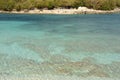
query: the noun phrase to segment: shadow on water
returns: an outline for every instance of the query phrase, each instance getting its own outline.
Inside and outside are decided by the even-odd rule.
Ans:
[[[27,22],[27,23],[20,26],[15,27],[19,30],[34,31],[41,31],[49,33],[62,34],[68,34],[72,35],[71,34],[75,35],[86,34],[115,34],[119,35],[120,33],[120,27],[119,23],[120,15],[118,14],[109,14],[109,15],[104,14],[98,15],[97,14],[91,15],[81,15],[83,14],[79,15],[46,15],[30,14],[0,14],[0,21],[9,21],[7,22],[14,21],[23,22]],[[11,25],[10,27],[12,27]]]
[[[117,15],[112,15],[112,17],[107,15],[93,15],[95,16],[91,15],[66,15],[68,16],[64,15],[24,15],[27,16],[24,20],[26,21],[30,21],[29,23],[19,27],[17,28],[24,30],[38,31],[42,31],[50,33],[63,34],[82,34],[89,33],[87,34],[91,33],[96,34],[94,33],[107,34],[120,34],[119,15],[117,18]],[[21,20],[24,18],[21,18],[19,14],[20,20]],[[23,14],[22,17],[24,17]],[[113,18],[112,19],[112,20],[109,19]]]

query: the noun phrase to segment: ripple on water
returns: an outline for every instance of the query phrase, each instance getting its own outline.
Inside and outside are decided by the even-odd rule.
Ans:
[[[101,80],[101,78],[106,78],[110,79],[115,78],[120,78],[119,73],[120,75],[120,36],[119,38],[120,31],[119,16],[117,15],[83,15],[45,15],[14,15],[13,13],[11,18],[9,14],[6,15],[2,14],[0,14],[0,67],[0,75],[5,75],[9,76],[14,75],[28,75],[26,76],[33,75],[44,75],[48,74],[60,76],[69,76],[84,77],[84,78],[93,76],[94,77],[99,77],[99,79],[97,80]],[[78,78],[74,78],[76,79],[81,80]],[[73,80],[73,78],[70,79]],[[111,24],[116,24],[114,25]]]

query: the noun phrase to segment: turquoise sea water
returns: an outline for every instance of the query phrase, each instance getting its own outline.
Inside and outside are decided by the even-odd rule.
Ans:
[[[60,75],[69,75],[67,76],[74,75],[84,77],[94,76],[95,77],[103,77],[116,78],[120,78],[120,23],[120,14],[106,14],[96,15],[98,14],[90,15],[39,15],[17,14],[0,14],[0,75],[32,75],[30,74],[37,75],[45,74]]]

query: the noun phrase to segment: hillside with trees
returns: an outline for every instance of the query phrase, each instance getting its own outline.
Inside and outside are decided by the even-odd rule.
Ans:
[[[47,9],[62,8],[68,8],[66,9],[74,8],[78,8],[80,6],[84,6],[90,8],[92,8],[98,10],[112,10],[117,7],[120,7],[120,0],[0,0],[0,10],[8,11],[12,11],[14,9],[18,11],[26,9],[30,10],[35,8],[42,9],[47,8]]]

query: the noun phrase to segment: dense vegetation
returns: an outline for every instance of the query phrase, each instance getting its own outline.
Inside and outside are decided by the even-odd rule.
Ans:
[[[78,8],[80,6],[85,6],[89,8],[104,10],[111,10],[117,7],[120,7],[120,0],[0,0],[0,10],[10,11],[14,9],[16,9],[18,11],[25,9],[32,9],[36,8],[41,9],[45,8],[49,9],[60,8]]]

